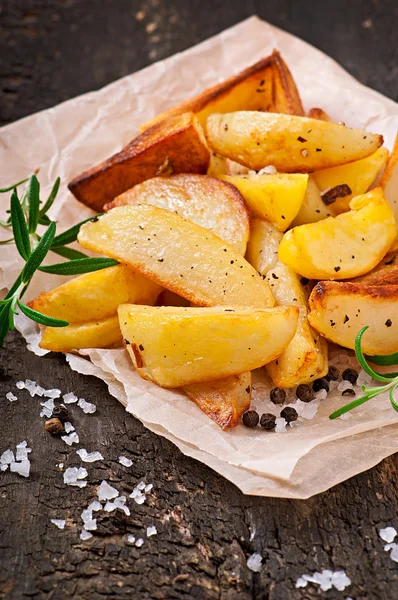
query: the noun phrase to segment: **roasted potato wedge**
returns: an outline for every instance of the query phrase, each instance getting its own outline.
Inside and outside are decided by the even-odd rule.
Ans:
[[[103,210],[104,205],[112,201],[117,196],[139,183],[155,176],[164,170],[166,164],[176,173],[206,173],[210,158],[210,154],[205,141],[202,130],[193,113],[186,113],[166,120],[152,127],[134,139],[118,153],[72,180],[68,187],[78,200],[99,212]]]
[[[210,159],[209,166],[207,170],[207,175],[211,177],[218,177],[221,175],[226,174],[227,169],[226,164],[227,159],[219,155],[214,152],[210,152]]]
[[[242,196],[234,186],[226,182],[204,175],[181,174],[169,177],[159,177],[148,180],[135,186],[115,199],[105,210],[128,204],[134,206],[144,204],[151,204],[174,212],[180,216],[212,231],[222,239],[230,243],[240,254],[244,254],[249,236],[250,227],[248,213]]]
[[[341,125],[308,118],[281,114],[242,111],[228,114],[214,114],[209,116],[206,125],[206,138],[213,151],[257,171],[268,165],[273,165],[279,172],[309,172],[352,162],[367,157],[376,151],[383,144],[383,136],[354,129]]]
[[[260,219],[253,219],[251,222],[251,232],[246,254],[246,259],[256,270],[261,275],[265,276],[269,270],[275,266],[278,260],[278,251],[279,245],[284,235],[276,229],[275,226],[268,222]]]
[[[112,267],[79,276],[48,292],[43,292],[34,300],[28,303],[29,307],[43,314],[56,318],[66,320],[71,324],[75,324],[101,320],[116,315],[117,309],[120,304],[129,302],[137,304],[154,305],[158,296],[163,288],[144,276],[123,265]]]
[[[320,120],[328,122],[333,122],[331,118],[329,116],[323,109],[319,108],[311,108],[308,113],[308,117],[314,119]]]
[[[361,283],[323,281],[318,283],[312,291],[309,301],[309,321],[312,327],[327,339],[344,347],[354,349],[356,336],[362,327],[369,326],[362,339],[362,351],[369,355],[387,355],[398,351],[398,285],[369,285]]]
[[[239,424],[242,416],[250,407],[251,395],[251,381],[252,379],[250,371],[242,374],[232,376],[224,379],[185,386],[181,389],[198,407],[224,430],[235,426]]]
[[[358,195],[365,193],[376,179],[381,170],[385,167],[389,154],[385,147],[381,147],[373,154],[363,159],[344,165],[322,170],[315,172],[313,176],[316,183],[321,192],[322,201],[333,215],[340,214],[349,210],[349,205],[352,198]]]
[[[297,328],[298,309],[294,307],[267,309],[256,309],[216,307],[196,308],[166,307],[147,307],[126,304],[118,307],[119,321],[126,347],[139,374],[163,387],[179,387],[201,382],[224,378],[257,368],[273,360],[281,354],[292,338]]]
[[[238,110],[246,110],[283,112],[294,114],[305,115],[298,91],[292,76],[286,64],[278,52],[274,51],[272,55],[261,60],[234,76],[206,90],[201,94],[184,102],[178,106],[164,112],[142,126],[141,130],[143,131],[166,118],[188,112],[195,112],[200,123],[203,127],[209,114],[232,112]]]
[[[387,162],[386,168],[380,181],[380,185],[383,189],[385,198],[389,203],[393,211],[397,224],[398,222],[398,134],[397,134],[392,152]]]
[[[232,176],[224,175],[220,176],[221,179],[234,185],[242,195],[246,203],[253,215],[266,220],[274,224],[278,230],[284,232],[289,226],[298,213],[304,198],[306,191],[308,179],[308,175],[304,174],[264,174],[262,175],[240,175]]]
[[[362,276],[352,280],[353,283],[358,283],[370,285],[398,285],[398,249],[388,252],[381,261],[373,270]]]
[[[44,349],[55,352],[69,352],[80,349],[89,348],[110,348],[122,346],[122,337],[117,315],[103,320],[72,325],[64,327],[45,327],[42,334],[42,338],[39,346]]]
[[[274,301],[271,291],[251,265],[228,244],[211,232],[169,211],[150,205],[118,207],[102,216],[95,222],[88,222],[81,227],[78,238],[81,246],[114,258],[149,277],[153,280],[197,305],[204,306],[225,305],[263,308],[272,306]]]
[[[279,259],[298,273],[310,279],[347,279],[367,273],[379,263],[390,247],[396,235],[396,226],[392,210],[383,196],[381,188],[375,188],[369,192],[353,199],[350,204],[351,210],[334,218],[327,218],[322,221],[296,227],[285,234],[279,247]]]
[[[309,175],[308,182],[304,198],[299,211],[296,217],[290,225],[293,227],[310,223],[314,223],[331,216],[331,213],[326,205],[323,203],[319,189],[314,180],[312,175]]]

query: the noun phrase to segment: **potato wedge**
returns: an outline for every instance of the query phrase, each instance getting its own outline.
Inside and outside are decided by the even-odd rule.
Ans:
[[[231,428],[239,424],[243,413],[249,409],[251,398],[251,372],[241,373],[224,379],[185,386],[181,389],[198,407],[224,430]]]
[[[71,324],[75,324],[101,320],[116,315],[117,309],[120,304],[129,302],[139,304],[154,305],[158,296],[163,288],[156,283],[123,265],[118,265],[105,269],[85,274],[70,280],[64,284],[48,292],[43,292],[34,300],[28,303],[29,307],[43,314],[56,318],[66,320]]]
[[[312,327],[329,340],[347,348],[354,349],[356,336],[362,327],[369,326],[362,339],[362,348],[365,353],[371,355],[385,355],[398,352],[398,285],[368,285],[360,283],[323,281],[318,283],[312,291],[309,301],[309,313],[308,318]]]
[[[381,170],[385,167],[389,154],[388,150],[384,147],[381,147],[373,154],[363,159],[344,165],[322,170],[315,172],[313,176],[316,183],[321,192],[322,201],[333,215],[340,214],[349,210],[349,205],[352,198],[358,195],[365,193],[376,179]]]
[[[319,222],[296,227],[285,234],[279,247],[279,259],[298,273],[310,279],[347,279],[367,273],[379,263],[390,247],[396,235],[396,226],[392,210],[384,198],[381,188],[375,188],[369,192],[353,199],[350,204],[351,210],[334,218],[330,217]]]
[[[95,222],[88,222],[81,227],[78,237],[80,244],[84,247],[117,259],[181,296],[198,305],[204,306],[225,305],[263,308],[272,306],[274,302],[271,291],[251,265],[230,246],[210,231],[180,217],[172,212],[150,205],[118,207],[102,216]]]
[[[329,116],[323,109],[319,108],[311,108],[308,113],[308,117],[314,119],[320,120],[328,122],[333,122],[331,118]]]
[[[39,345],[41,348],[55,352],[69,352],[80,349],[89,348],[110,348],[122,346],[122,337],[117,315],[107,319],[55,328],[51,327],[46,327],[43,331],[41,341]]]
[[[233,176],[223,175],[219,178],[234,185],[242,195],[253,215],[266,220],[274,224],[278,230],[284,232],[289,226],[298,213],[302,204],[306,191],[308,179],[308,175],[304,174],[265,174],[252,176],[240,175]]]
[[[260,219],[252,219],[251,224],[251,232],[246,254],[246,259],[260,274],[265,276],[269,270],[275,266],[278,260],[278,251],[279,245],[284,235],[276,229],[275,226],[268,222]]]
[[[218,155],[214,152],[210,152],[210,160],[209,165],[207,171],[207,175],[211,177],[218,177],[218,176],[226,173],[226,158]]]
[[[345,126],[309,118],[280,114],[241,111],[236,113],[210,115],[206,124],[206,138],[213,151],[257,171],[268,165],[274,165],[279,172],[309,172],[352,162],[366,157],[375,152],[383,144],[383,136],[375,134],[367,133],[357,129],[351,129]]]
[[[149,204],[172,211],[184,218],[212,231],[222,239],[230,243],[240,254],[244,254],[249,236],[250,227],[248,213],[243,198],[237,189],[229,183],[204,175],[181,174],[169,177],[155,177],[135,186],[115,199],[111,204],[106,206],[104,210],[128,204],[132,205]]]
[[[356,278],[352,280],[352,283],[358,283],[370,285],[398,285],[398,249],[388,252],[381,261],[373,270],[362,276]]]
[[[385,198],[389,203],[393,211],[397,224],[398,222],[398,134],[397,134],[392,152],[387,162],[386,168],[380,181],[380,185],[383,189]]]
[[[99,212],[103,210],[104,205],[112,201],[117,196],[129,189],[135,185],[155,176],[164,169],[165,161],[172,167],[175,173],[206,173],[209,162],[210,156],[202,130],[193,113],[187,113],[169,119],[151,128],[134,139],[118,153],[72,180],[68,187],[78,200]]]
[[[295,227],[301,225],[318,222],[332,215],[328,207],[323,203],[319,188],[318,188],[312,175],[309,175],[306,192],[300,209],[296,217],[291,224],[291,227]]]
[[[303,115],[304,111],[298,91],[292,76],[286,64],[278,52],[274,50],[272,54],[226,80],[206,90],[202,93],[159,115],[141,127],[141,132],[168,117],[178,115],[188,111],[196,114],[200,124],[204,125],[209,114],[230,112],[238,110],[247,110],[283,112]]]
[[[292,338],[297,328],[298,309],[294,307],[267,309],[255,309],[216,307],[197,308],[159,307],[154,308],[127,304],[118,307],[119,321],[126,347],[139,374],[163,387],[181,387],[189,384],[215,380],[242,373],[259,367],[278,357]]]

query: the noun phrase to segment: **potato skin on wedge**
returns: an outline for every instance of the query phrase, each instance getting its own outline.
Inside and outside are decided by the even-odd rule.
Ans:
[[[115,316],[119,305],[128,302],[139,304],[153,305],[163,288],[149,279],[123,265],[116,266],[81,275],[48,292],[44,292],[28,304],[29,307],[43,314],[56,318],[65,320],[72,324],[84,323]]]
[[[308,318],[312,327],[328,340],[347,348],[354,349],[356,336],[362,327],[369,326],[362,339],[362,348],[364,353],[370,355],[387,355],[398,351],[398,285],[370,285],[358,283],[322,281],[318,283],[313,290],[309,299],[309,313]]]
[[[113,202],[106,206],[105,210],[125,205],[151,204],[174,212],[180,216],[212,231],[222,239],[230,243],[240,254],[244,254],[249,236],[250,229],[248,212],[241,194],[234,186],[229,183],[204,175],[181,174],[168,177],[156,177],[139,184],[116,198]]]
[[[209,116],[206,125],[206,136],[209,146],[217,153],[257,171],[268,165],[274,165],[279,172],[308,172],[348,163],[368,156],[376,151],[383,143],[382,135],[368,133],[357,129],[351,129],[345,126],[309,118],[280,114],[242,111],[226,114],[216,114]]]
[[[193,113],[187,113],[169,119],[152,127],[134,139],[118,153],[96,166],[78,176],[69,183],[69,189],[79,201],[99,212],[103,210],[104,205],[112,201],[117,196],[139,183],[157,175],[167,160],[176,173],[206,173],[208,167],[210,156],[202,130]]]
[[[239,424],[243,413],[249,409],[251,400],[252,382],[251,371],[223,379],[185,386],[181,389],[198,407],[224,430],[234,427]]]
[[[41,348],[55,352],[69,352],[76,350],[87,348],[112,348],[122,346],[122,338],[118,318],[119,317],[115,316],[110,318],[99,321],[71,325],[64,327],[46,327],[43,331],[41,341],[39,345]]]
[[[126,304],[119,307],[118,312],[120,325],[125,345],[139,374],[163,387],[179,387],[191,384],[224,378],[257,368],[271,361],[281,354],[292,338],[297,328],[298,309],[294,307],[267,309],[252,309],[225,307],[188,308],[174,307],[146,307]]]
[[[350,203],[351,211],[319,222],[295,227],[285,234],[279,247],[279,259],[298,273],[310,279],[347,279],[367,273],[377,265],[389,249],[396,235],[396,226],[392,210],[384,198],[381,188],[376,188],[366,194],[356,197]]]
[[[171,212],[148,204],[139,206],[125,206],[116,208],[101,217],[95,222],[88,222],[81,227],[78,238],[81,246],[114,258],[147,276],[161,285],[199,306],[208,306],[221,305],[265,308],[273,306],[274,300],[269,287],[251,265],[229,245],[213,233]]]

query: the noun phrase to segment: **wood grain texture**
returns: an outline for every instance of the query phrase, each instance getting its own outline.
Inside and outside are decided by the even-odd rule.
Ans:
[[[203,465],[182,455],[172,444],[145,429],[108,392],[103,382],[71,371],[62,356],[52,355],[40,359],[27,352],[19,335],[13,334],[0,354],[0,453],[26,438],[32,450],[32,476],[26,480],[13,473],[0,474],[0,600],[126,599],[139,599],[308,600],[324,597],[333,600],[350,597],[356,600],[390,600],[398,596],[397,566],[384,551],[377,529],[391,524],[398,528],[397,456],[391,457],[373,469],[306,502],[245,497],[235,487]],[[118,0],[116,9],[113,0],[2,0],[0,24],[0,119],[3,124],[87,90],[93,89],[198,42],[245,17],[255,13],[321,47],[365,83],[396,99],[398,95],[394,19],[398,9],[394,1],[377,2],[336,0],[328,6],[314,1],[295,3],[287,0],[249,1],[241,4],[202,0],[141,1]],[[75,405],[70,410],[82,447],[103,452],[105,461],[86,465],[89,474],[86,489],[66,487],[56,464],[64,461],[65,467],[81,465],[74,449],[44,432],[38,397],[32,399],[26,391],[17,391],[18,401],[11,404],[4,396],[10,390],[15,392],[15,381],[30,378],[47,387],[59,387],[97,404],[98,412],[87,416]],[[79,540],[81,510],[93,499],[103,478],[128,494],[142,478],[155,485],[145,504],[138,506],[131,501],[132,515],[99,513],[98,529],[87,543]],[[313,586],[296,590],[293,584],[300,575],[325,568],[344,569],[354,583],[343,592],[333,590],[323,593]],[[159,531],[139,549],[126,545],[127,532],[139,537],[153,523]],[[247,556],[258,551],[263,557],[264,569],[256,575],[246,567]],[[67,527],[61,532],[50,522],[50,518],[67,518]],[[126,469],[117,462],[120,455],[130,456],[134,465]]]

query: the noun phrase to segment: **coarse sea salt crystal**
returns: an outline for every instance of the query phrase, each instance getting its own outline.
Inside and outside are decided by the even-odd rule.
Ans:
[[[131,514],[129,508],[125,505],[127,500],[125,496],[121,496],[116,498],[113,502],[108,501],[105,505],[104,510],[107,512],[111,512],[117,509],[121,509],[128,516]]]
[[[352,385],[349,381],[345,380],[343,380],[338,384],[337,389],[341,392],[343,392],[348,389],[354,389]]]
[[[40,403],[43,408],[42,409],[40,413],[40,417],[51,417],[52,414],[54,409],[54,400],[55,399],[51,398],[46,401]]]
[[[311,575],[305,574],[298,578],[296,582],[296,588],[306,587],[307,583],[310,582],[319,585],[322,591],[327,591],[333,587],[338,590],[342,591],[351,584],[351,581],[344,571],[339,571],[333,572],[330,570],[324,570],[321,572],[316,572]]]
[[[109,500],[116,498],[119,494],[118,490],[110,485],[108,483],[106,480],[103,480],[98,488],[97,493],[98,497],[100,501]]]
[[[136,487],[137,487],[138,490],[144,490],[146,486],[146,485],[144,481],[142,481],[138,483]]]
[[[61,462],[55,465],[61,470],[63,469],[64,465],[64,464],[65,463]]]
[[[86,469],[82,467],[76,468],[78,467],[70,467],[65,470],[63,477],[65,484],[82,488],[86,486],[87,482],[81,480],[87,477],[88,473]]]
[[[25,388],[25,385],[23,381],[19,381],[16,383],[16,387],[21,390]]]
[[[53,523],[53,524],[60,529],[64,529],[66,522],[66,520],[58,519],[50,519],[51,523]]]
[[[389,527],[384,528],[379,530],[379,535],[382,540],[388,543],[394,542],[393,541],[397,535],[397,532],[395,528],[389,526]]]
[[[96,461],[103,460],[104,458],[101,453],[97,451],[89,453],[88,453],[86,449],[80,449],[75,452],[80,456],[80,457],[83,462],[86,462],[91,463]]]
[[[28,454],[32,451],[31,448],[27,448],[27,442],[25,441],[20,442],[22,443],[17,444],[16,449],[16,461],[20,461],[28,459]]]
[[[371,376],[362,369],[361,369],[358,375],[357,384],[359,386],[366,385],[366,386],[370,384],[373,380],[372,376]]]
[[[55,399],[60,398],[61,394],[61,390],[57,388],[52,389],[44,390],[44,395],[49,398]]]
[[[77,433],[77,432],[74,431],[68,435],[64,436],[61,436],[61,438],[66,444],[70,446],[74,443],[79,443],[79,437]]]
[[[146,532],[147,537],[150,537],[157,534],[158,533],[156,527],[157,526],[149,526],[151,527],[147,527]]]
[[[395,561],[393,562],[398,562],[398,544],[395,544],[391,551],[390,556],[391,560]]]
[[[149,484],[147,484],[144,489],[144,492],[147,493],[152,490],[153,486],[153,484],[151,483]]]
[[[262,568],[262,556],[257,553],[253,553],[247,560],[247,567],[251,570],[255,572],[260,572]]]
[[[120,456],[119,459],[119,463],[126,467],[128,467],[132,466],[133,462],[132,460],[124,456]]]
[[[7,391],[6,397],[10,402],[14,402],[18,400],[17,396],[15,396],[10,390],[8,393]]]
[[[135,502],[140,505],[144,503],[146,499],[146,497],[138,487],[137,485],[133,490],[134,491],[130,494],[130,498],[134,499]]]
[[[257,174],[257,175],[268,174],[277,174],[277,170],[275,166],[273,165],[268,165],[260,170]]]
[[[80,398],[78,402],[78,406],[82,409],[84,413],[89,414],[96,412],[96,405],[86,401],[85,399],[81,398]]]
[[[30,461],[27,459],[25,459],[19,462],[12,462],[10,465],[10,470],[11,472],[15,472],[24,477],[28,477],[30,472]]]
[[[287,422],[284,418],[280,417],[277,417],[275,423],[276,421],[276,426],[274,431],[278,433],[284,433],[286,432],[286,428]]]
[[[0,457],[0,464],[6,466],[10,464],[15,461],[15,459],[14,452],[10,449],[8,449],[2,453]]]
[[[141,538],[140,538],[135,542],[135,546],[137,547],[141,547],[144,543],[144,540]]]
[[[320,401],[324,400],[327,398],[328,394],[328,392],[324,389],[320,389],[315,395],[316,399]]]
[[[90,531],[84,530],[80,533],[80,539],[82,539],[84,541],[89,539],[94,536],[89,532]]]
[[[64,403],[67,404],[76,403],[78,400],[78,398],[74,393],[70,392],[71,393],[64,394],[63,397]]]
[[[136,539],[134,535],[130,534],[128,534],[127,537],[127,542],[131,544],[134,544]]]
[[[332,584],[338,591],[342,591],[351,584],[351,581],[344,571],[337,571],[332,574],[332,579],[331,577]]]
[[[64,429],[67,434],[71,433],[71,432],[75,431],[75,429],[73,425],[68,421],[67,420],[64,424]]]
[[[94,511],[94,512],[98,511],[102,509],[102,506],[100,502],[96,500],[93,500],[87,508],[87,510]]]

